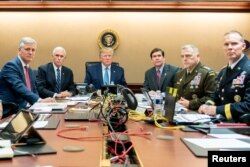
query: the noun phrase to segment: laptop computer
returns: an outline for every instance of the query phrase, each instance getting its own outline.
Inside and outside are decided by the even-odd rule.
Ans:
[[[148,104],[152,109],[153,110],[154,109],[154,105],[152,104],[154,104],[153,101],[153,100],[150,96],[147,90],[148,89],[143,88],[139,88],[141,89],[141,91],[145,97]]]
[[[187,112],[182,114],[176,114],[175,110],[176,102],[176,97],[171,94],[170,95],[167,91],[165,97],[165,103],[164,107],[165,111],[165,117],[169,122],[169,124],[174,125],[197,125],[205,122],[210,121],[210,116],[204,114],[200,114],[195,112],[190,112],[192,113]]]

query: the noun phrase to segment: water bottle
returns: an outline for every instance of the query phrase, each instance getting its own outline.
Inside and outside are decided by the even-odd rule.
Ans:
[[[162,110],[163,98],[161,93],[158,89],[156,92],[156,94],[154,100],[154,114],[158,114],[162,115]]]

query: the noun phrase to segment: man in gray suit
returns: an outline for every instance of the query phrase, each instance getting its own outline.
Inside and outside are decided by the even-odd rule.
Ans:
[[[174,85],[174,81],[175,75],[178,69],[178,68],[172,65],[166,64],[165,63],[165,57],[164,52],[162,49],[158,48],[154,48],[151,52],[150,54],[151,60],[154,66],[146,71],[145,74],[144,82],[143,87],[152,92],[159,90],[162,92],[165,92],[167,87],[171,87]]]

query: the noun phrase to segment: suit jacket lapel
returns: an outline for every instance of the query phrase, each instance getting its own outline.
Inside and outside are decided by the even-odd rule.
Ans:
[[[153,70],[151,72],[151,76],[149,77],[153,80],[151,80],[153,85],[151,85],[157,89],[155,90],[160,89],[158,87],[156,74],[156,70],[154,67]]]
[[[56,78],[55,74],[56,76],[54,68],[52,63],[49,63],[48,67],[48,71],[49,77],[53,78],[52,79],[52,82],[56,84],[55,85],[57,84],[56,79]]]
[[[168,66],[164,65],[164,68],[163,68],[161,76],[160,81],[159,89],[161,90],[161,88],[163,85],[163,83],[166,77],[169,70]]]
[[[97,70],[97,74],[100,79],[99,80],[100,83],[99,83],[101,87],[104,83],[103,82],[103,77],[102,73],[103,75],[102,70],[102,65],[101,62],[98,66]]]
[[[61,90],[64,86],[65,80],[65,69],[62,65],[61,72]]]
[[[16,61],[20,72],[21,72],[22,76],[21,74],[23,82],[26,84],[26,81],[23,67],[21,62],[18,57],[16,57]]]

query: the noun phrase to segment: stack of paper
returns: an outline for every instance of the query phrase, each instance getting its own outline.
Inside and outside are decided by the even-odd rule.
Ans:
[[[11,141],[9,140],[0,140],[0,159],[8,158],[12,158],[14,155],[14,153],[11,147]]]
[[[30,107],[30,111],[31,110],[38,113],[41,113],[45,112],[43,113],[50,112],[56,110],[65,110],[67,107],[67,103],[38,103],[38,102],[34,104]]]

